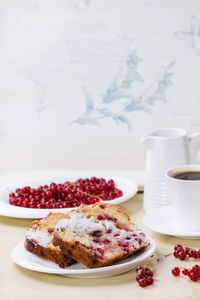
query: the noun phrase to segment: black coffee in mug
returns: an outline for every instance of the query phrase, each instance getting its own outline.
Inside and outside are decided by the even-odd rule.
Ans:
[[[180,171],[172,174],[171,177],[176,178],[174,179],[187,180],[200,180],[200,171],[190,170],[192,171],[188,170],[186,171]]]

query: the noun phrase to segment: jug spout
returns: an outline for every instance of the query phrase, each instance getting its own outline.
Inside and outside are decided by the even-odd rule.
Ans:
[[[152,144],[153,140],[153,137],[150,135],[145,135],[141,137],[140,142],[145,145],[149,148]]]

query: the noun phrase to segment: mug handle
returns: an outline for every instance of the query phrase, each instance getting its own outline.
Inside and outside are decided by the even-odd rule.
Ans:
[[[190,144],[193,140],[194,138],[195,140],[195,138],[200,136],[200,132],[195,132],[193,133],[189,135],[188,136],[188,140]]]

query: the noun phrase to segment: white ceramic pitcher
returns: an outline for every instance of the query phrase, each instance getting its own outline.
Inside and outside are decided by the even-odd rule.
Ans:
[[[146,145],[147,149],[147,158],[145,179],[144,190],[144,201],[143,203],[144,211],[148,211],[161,206],[170,204],[169,200],[166,197],[166,183],[165,174],[168,169],[176,166],[189,163],[189,144],[193,138],[200,135],[200,133],[193,133],[192,135],[188,136],[186,131],[182,129],[176,128],[165,128],[163,129],[159,129],[149,134],[142,137],[141,142]]]

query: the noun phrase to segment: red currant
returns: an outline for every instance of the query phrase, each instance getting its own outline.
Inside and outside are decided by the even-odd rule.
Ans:
[[[199,279],[199,276],[192,270],[191,270],[188,275],[191,280],[195,282]]]
[[[182,245],[178,244],[174,246],[174,250],[180,252],[178,251],[183,251],[184,249]]]
[[[185,260],[186,256],[186,253],[183,251],[179,252],[179,255],[178,256],[180,260]]]
[[[190,274],[189,273],[188,269],[184,268],[182,271],[182,274],[186,276],[186,275]]]
[[[176,267],[171,270],[173,271],[171,271],[174,276],[179,276],[180,272],[180,268]]]
[[[198,265],[194,265],[192,269],[194,272],[199,273],[200,273],[200,266]]]
[[[138,266],[140,267],[137,267],[136,271],[138,275],[137,275],[136,279],[139,284],[141,287],[145,287],[149,285],[153,284],[153,272],[148,268],[143,268],[142,266]]]
[[[57,184],[53,182],[49,185],[40,186],[37,188],[31,188],[30,186],[26,186],[21,189],[18,187],[15,192],[9,194],[9,202],[11,205],[34,208],[57,208],[76,207],[83,203],[84,204],[93,204],[101,200],[107,201],[123,195],[122,191],[116,188],[113,180],[111,179],[107,181],[103,178],[92,177],[91,179],[87,178],[85,179],[80,178],[74,182],[65,181],[62,185],[61,183]]]
[[[141,287],[146,287],[147,285],[147,281],[144,279],[139,279],[139,281],[138,282]]]
[[[149,278],[148,276],[146,280],[147,284],[148,285],[152,285],[154,281],[152,277],[150,275]]]

